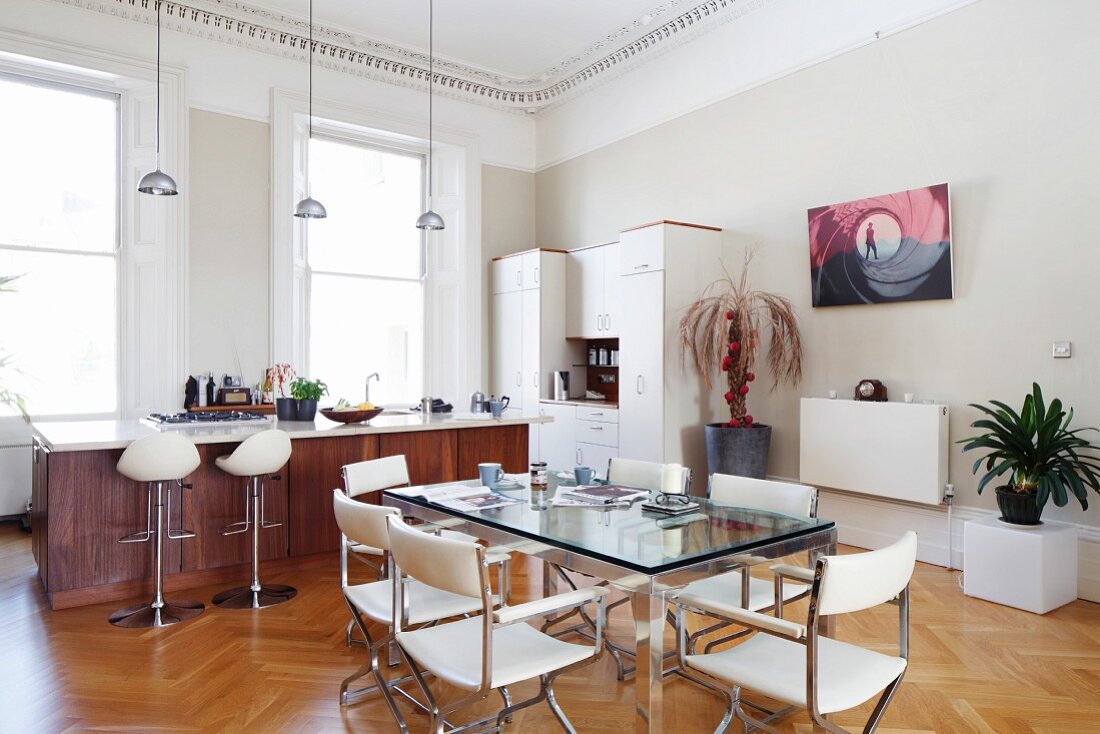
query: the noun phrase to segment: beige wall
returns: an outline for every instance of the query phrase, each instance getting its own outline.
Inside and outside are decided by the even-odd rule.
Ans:
[[[482,325],[483,343],[481,382],[481,391],[487,391],[489,383],[489,366],[488,351],[490,343],[489,321],[490,265],[493,258],[515,252],[533,248],[535,244],[535,174],[489,165],[482,165],[482,259],[485,265],[482,300]],[[459,396],[460,400],[468,396]]]
[[[613,238],[619,228],[664,217],[723,226],[727,266],[736,269],[746,246],[758,245],[753,283],[792,297],[798,309],[806,342],[805,380],[800,387],[752,396],[752,414],[776,426],[771,473],[798,477],[798,400],[801,395],[823,396],[831,388],[847,394],[861,377],[881,377],[897,399],[907,391],[952,405],[952,439],[966,436],[975,414],[966,403],[997,397],[1018,403],[1034,378],[1076,408],[1079,425],[1100,425],[1100,334],[1095,324],[1100,304],[1100,228],[1094,215],[1100,195],[1095,183],[1100,164],[1095,29],[1100,27],[1100,4],[1079,0],[1037,4],[1020,0],[985,0],[908,31],[708,107],[537,174],[537,239],[542,246],[568,246]],[[806,220],[806,208],[944,181],[951,184],[954,236],[955,297],[954,301],[811,309]],[[954,448],[950,472],[963,504],[993,507],[992,493],[978,498],[967,460]],[[1052,360],[1051,341],[1073,340],[1073,359]],[[1067,511],[1047,514],[1097,524],[1100,512]]]
[[[191,109],[190,113],[189,206],[189,369],[192,374],[212,370],[218,378],[224,372],[237,373],[234,341],[248,385],[260,380],[269,360],[270,208],[270,125],[237,117]]]

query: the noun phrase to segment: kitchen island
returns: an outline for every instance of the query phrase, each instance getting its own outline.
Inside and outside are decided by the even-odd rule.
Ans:
[[[147,544],[118,544],[118,538],[146,527],[145,488],[117,473],[115,466],[124,449],[139,437],[160,431],[173,431],[196,443],[202,463],[186,481],[192,488],[174,492],[169,521],[173,529],[183,527],[196,533],[196,538],[165,540],[165,588],[175,590],[246,577],[250,554],[248,534],[222,536],[222,527],[244,519],[246,490],[244,482],[215,468],[215,458],[232,452],[249,435],[276,427],[289,433],[293,452],[285,469],[265,482],[265,519],[283,525],[261,531],[261,558],[268,564],[293,563],[295,558],[338,550],[340,536],[332,511],[331,489],[342,486],[340,468],[347,463],[401,454],[407,458],[411,482],[415,485],[476,478],[478,462],[498,461],[508,473],[527,471],[528,424],[549,420],[541,417],[496,419],[468,414],[382,414],[367,424],[343,425],[320,417],[314,422],[271,422],[264,424],[215,424],[157,428],[137,420],[40,423],[33,427],[32,544],[41,582],[54,609],[141,596],[151,592],[151,558]]]

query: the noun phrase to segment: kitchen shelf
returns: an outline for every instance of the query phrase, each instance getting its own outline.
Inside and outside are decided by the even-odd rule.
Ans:
[[[575,364],[571,366],[575,368],[588,367],[593,367],[607,369],[618,369],[619,365],[601,365],[579,364]]]
[[[193,405],[188,412],[226,412],[233,411],[250,412],[267,415],[275,413],[275,404],[261,404],[257,405],[249,404],[242,404],[238,405],[223,405],[203,406]]]

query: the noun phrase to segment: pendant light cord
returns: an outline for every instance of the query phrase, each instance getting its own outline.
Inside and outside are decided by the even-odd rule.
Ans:
[[[161,168],[161,0],[156,0],[156,168],[159,172]]]
[[[311,196],[310,163],[310,153],[309,149],[312,138],[312,122],[313,118],[312,109],[312,87],[313,39],[313,0],[309,0],[309,43],[307,51],[308,55],[308,128],[307,147],[305,165],[305,173],[307,184],[307,197]]]
[[[429,210],[431,210],[433,201],[432,196],[433,189],[432,184],[433,175],[432,168],[432,155],[434,142],[433,131],[433,97],[434,75],[434,0],[429,0],[429,152],[428,157],[429,191]]]

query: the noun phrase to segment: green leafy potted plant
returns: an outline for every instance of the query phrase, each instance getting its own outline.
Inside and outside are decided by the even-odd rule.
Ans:
[[[776,294],[750,289],[747,278],[754,251],[747,251],[739,278],[735,281],[729,274],[707,286],[697,300],[689,306],[680,322],[680,339],[684,361],[689,360],[708,388],[713,387],[713,374],[717,370],[726,376],[724,398],[729,406],[729,421],[707,424],[704,430],[709,472],[761,478],[765,477],[772,427],[758,422],[747,411],[747,396],[756,377],[754,370],[757,357],[766,342],[766,362],[775,388],[780,382],[799,383],[802,372],[802,343],[796,315],[789,299]]]
[[[0,351],[0,405],[14,408],[26,421],[28,417],[24,396],[8,385],[5,379],[7,373],[17,371],[13,364],[13,358],[10,354]],[[11,283],[21,276],[0,276],[0,293],[13,291]]]
[[[995,489],[998,505],[1005,522],[1022,525],[1038,525],[1045,503],[1052,497],[1057,506],[1065,506],[1072,494],[1086,510],[1088,488],[1100,493],[1100,476],[1096,445],[1080,435],[1095,428],[1070,428],[1074,410],[1066,411],[1058,398],[1045,404],[1040,386],[1034,382],[1032,392],[1025,397],[1022,408],[1018,413],[1002,401],[990,400],[988,405],[970,404],[986,416],[971,424],[984,432],[961,441],[964,451],[988,451],[973,464],[972,471],[976,476],[984,463],[984,473],[977,487],[979,495],[990,482],[1006,477],[1007,483]]]
[[[290,384],[291,396],[296,400],[297,414],[297,419],[303,421],[314,421],[320,398],[328,393],[327,385],[322,380],[311,380],[299,377]]]

